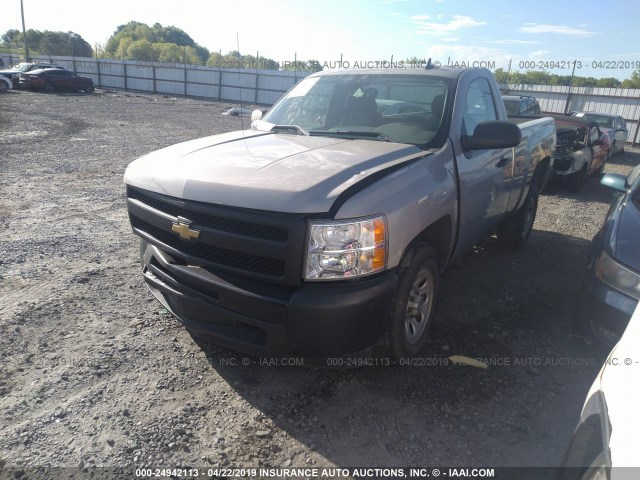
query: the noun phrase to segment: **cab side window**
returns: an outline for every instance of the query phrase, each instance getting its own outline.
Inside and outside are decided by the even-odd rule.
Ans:
[[[539,104],[536,100],[532,100],[531,113],[531,114],[536,115],[540,115],[541,113],[541,109]]]
[[[493,121],[497,120],[497,116],[494,99],[488,79],[480,77],[471,82],[467,94],[464,105],[465,111],[464,110],[461,135],[473,135],[475,127],[480,123],[486,121]]]

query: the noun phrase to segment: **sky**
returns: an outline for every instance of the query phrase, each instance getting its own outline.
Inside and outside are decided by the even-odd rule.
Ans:
[[[86,2],[75,0],[24,0],[26,29],[72,31],[79,34],[93,46],[105,43],[118,26],[133,20],[149,24],[172,25],[182,29],[201,45],[224,54],[239,47],[241,54],[259,55],[281,62],[314,59],[330,67],[343,60],[343,67],[376,66],[371,62],[398,61],[413,57],[451,64],[509,69],[513,71],[542,70],[567,76],[576,60],[576,75],[625,79],[640,66],[640,0],[621,0],[605,2],[578,0],[495,0],[491,1],[431,0],[332,0],[312,1],[290,0],[234,0],[174,2],[115,0],[99,3],[88,10]],[[0,22],[0,35],[10,29],[21,29],[20,0],[5,0]]]

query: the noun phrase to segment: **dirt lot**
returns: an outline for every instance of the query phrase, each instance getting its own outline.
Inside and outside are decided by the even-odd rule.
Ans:
[[[518,253],[504,253],[489,238],[444,274],[438,317],[425,352],[425,366],[367,368],[343,370],[267,365],[192,338],[148,293],[139,273],[138,247],[127,220],[122,179],[126,165],[141,154],[181,141],[240,128],[240,119],[219,115],[230,105],[191,99],[99,91],[94,94],[43,94],[13,91],[0,96],[0,223],[3,234],[0,240],[0,467],[66,466],[237,467],[340,466],[558,466],[577,420],[584,397],[601,364],[604,352],[568,337],[569,323],[588,245],[602,221],[613,194],[591,178],[581,194],[570,195],[557,186],[541,197],[537,221],[527,249]],[[493,364],[487,369],[440,364],[452,353],[482,358]],[[636,150],[614,157],[605,171],[627,173],[640,159]]]

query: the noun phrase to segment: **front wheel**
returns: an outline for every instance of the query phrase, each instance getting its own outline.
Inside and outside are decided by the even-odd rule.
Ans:
[[[429,245],[422,245],[415,248],[405,255],[398,270],[399,278],[398,286],[391,313],[390,323],[387,336],[390,349],[393,356],[397,359],[416,355],[421,351],[427,339],[428,332],[435,314],[436,301],[439,285],[439,269],[437,264],[435,251]]]
[[[8,84],[3,81],[0,81],[0,92],[5,92],[9,89]]]
[[[85,88],[84,87],[84,92],[89,94],[93,92],[95,89],[93,82],[89,82]]]

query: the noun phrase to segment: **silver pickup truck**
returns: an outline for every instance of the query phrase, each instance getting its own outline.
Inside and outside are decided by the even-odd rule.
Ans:
[[[531,231],[537,208],[538,195],[551,171],[556,140],[554,119],[541,118],[517,124],[508,121],[497,84],[489,70],[436,68],[421,70],[369,70],[320,72],[307,77],[294,87],[263,116],[256,110],[250,129],[193,140],[150,153],[131,163],[125,174],[128,212],[134,233],[140,237],[143,278],[157,299],[195,334],[232,349],[258,355],[289,354],[324,356],[361,351],[372,345],[385,345],[396,358],[414,355],[423,347],[435,309],[440,275],[451,262],[493,231],[508,249],[522,247]]]

